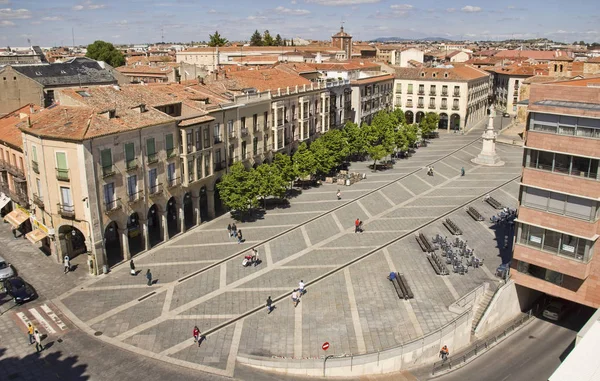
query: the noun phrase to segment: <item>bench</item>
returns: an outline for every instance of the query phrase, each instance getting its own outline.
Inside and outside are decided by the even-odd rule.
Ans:
[[[501,209],[503,208],[502,204],[492,197],[491,196],[485,198],[485,201],[494,208],[497,209]]]
[[[396,277],[393,279],[391,279],[393,285],[399,298],[402,299],[406,299],[415,298],[403,274],[399,273],[396,273]]]
[[[438,257],[436,253],[431,253],[431,254],[427,256],[428,260],[432,266],[437,275],[449,275],[449,271],[445,263]]]
[[[434,252],[434,248],[427,238],[423,233],[419,233],[415,235],[415,237],[419,245],[424,252]]]
[[[466,211],[474,220],[479,221],[484,221],[484,219],[482,215],[474,208],[472,207],[468,207]]]
[[[446,219],[443,223],[444,226],[454,235],[462,235],[462,231],[461,230],[450,218],[446,218]]]

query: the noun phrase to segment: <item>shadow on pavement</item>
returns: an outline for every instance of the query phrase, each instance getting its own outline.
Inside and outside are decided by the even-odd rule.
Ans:
[[[45,355],[43,351],[39,353],[34,352],[22,358],[12,357],[2,358],[6,352],[6,348],[0,348],[0,369],[3,369],[2,380],[9,380],[36,379],[55,379],[69,381],[78,381],[89,380],[88,376],[84,375],[88,366],[84,364],[78,364],[78,356],[72,356],[61,359],[63,352],[55,352]],[[45,344],[46,348],[50,348],[54,342]],[[34,345],[30,347],[35,351]]]

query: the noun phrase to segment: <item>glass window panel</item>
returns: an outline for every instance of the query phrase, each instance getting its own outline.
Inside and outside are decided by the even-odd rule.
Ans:
[[[134,159],[135,155],[134,148],[134,143],[126,143],[125,146],[125,151],[126,161],[129,162]]]
[[[520,230],[519,243],[526,244],[527,244],[529,231],[529,225],[521,224],[520,225]]]
[[[558,115],[548,114],[535,113],[533,117],[534,120],[549,123],[557,123],[558,121]]]
[[[598,170],[599,160],[597,159],[591,159],[591,163],[588,177],[598,179]]]
[[[559,134],[564,135],[574,135],[575,133],[575,127],[569,126],[559,125],[558,132]]]
[[[554,172],[563,173],[568,174],[570,165],[571,157],[568,155],[560,154],[556,153],[555,156]]]
[[[550,270],[546,269],[546,274],[544,279],[549,282],[553,283],[557,285],[562,285],[563,279],[563,274]]]
[[[36,146],[32,146],[32,153],[33,161],[36,162],[37,162],[37,153]]]
[[[560,253],[561,255],[565,255],[570,257],[574,257],[575,255],[575,251],[577,246],[577,242],[578,238],[570,235],[564,234],[562,234],[562,238],[561,242]]]
[[[557,133],[557,126],[555,125],[549,125],[539,124],[535,123],[534,126],[533,130],[536,131],[552,133]]]
[[[578,127],[577,130],[577,136],[582,137],[594,137],[595,133],[594,129],[590,128],[582,127]]]
[[[527,187],[524,199],[524,204],[529,206],[546,210],[548,202],[549,194],[550,192],[543,190],[538,189],[529,187]]]
[[[591,200],[572,196],[568,196],[568,199],[566,205],[566,210],[565,214],[572,217],[583,218],[588,220],[593,216],[592,211],[594,202]]]
[[[132,195],[136,193],[137,191],[137,177],[136,175],[132,175],[128,177],[127,185],[128,183],[128,195]]]
[[[550,252],[557,253],[561,236],[561,233],[556,232],[549,230],[545,230],[545,234],[543,246],[543,249]]]
[[[582,126],[596,128],[600,129],[600,119],[582,118],[578,118],[578,126]]]
[[[554,154],[550,152],[541,151],[537,151],[538,155],[537,168],[540,169],[552,171],[552,168]]]
[[[529,226],[528,245],[539,248],[541,248],[544,229],[534,226]]]
[[[589,158],[577,157],[573,157],[573,163],[571,173],[571,175],[575,176],[579,176],[588,177],[589,175],[588,173],[590,164],[590,160]]]
[[[564,125],[572,126],[576,126],[577,122],[577,117],[567,116],[561,115],[563,116],[560,116],[559,124]]]
[[[563,214],[564,213],[566,197],[565,195],[557,193],[551,193],[550,196],[548,203],[548,210],[552,212],[557,213]]]

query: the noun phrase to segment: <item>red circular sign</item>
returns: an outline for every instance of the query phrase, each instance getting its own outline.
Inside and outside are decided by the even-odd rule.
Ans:
[[[327,350],[328,349],[330,345],[329,342],[325,342],[322,346],[323,351],[324,350]]]

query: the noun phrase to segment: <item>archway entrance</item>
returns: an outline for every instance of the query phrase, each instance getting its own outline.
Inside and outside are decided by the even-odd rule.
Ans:
[[[407,124],[411,124],[414,123],[414,115],[412,111],[406,111],[405,114],[406,122]]]
[[[416,118],[415,122],[418,124],[419,124],[425,115],[424,112],[420,111],[416,113]]]
[[[203,186],[200,190],[199,198],[199,202],[200,220],[202,222],[209,220],[208,205],[208,201],[207,190],[205,186]]]
[[[144,246],[143,235],[141,229],[139,221],[139,217],[138,213],[134,212],[129,217],[127,221],[128,244],[131,256],[135,255],[144,250]]]
[[[460,115],[456,114],[452,114],[450,120],[450,129],[457,130],[461,129],[460,128],[460,124],[461,120],[460,119]]]
[[[149,209],[147,218],[148,224],[148,232],[150,244],[150,247],[152,247],[159,243],[163,241],[163,236],[161,233],[161,223],[160,219],[158,206],[154,203]]]
[[[226,211],[221,199],[219,190],[217,185],[220,183],[221,179],[220,179],[215,182],[214,189],[214,201],[215,217],[217,217],[225,213]]]
[[[443,129],[447,129],[448,127],[448,115],[445,113],[441,113],[439,116],[440,118],[438,126],[438,128]]]
[[[106,226],[104,236],[106,257],[108,266],[111,267],[123,261],[124,259],[122,251],[119,237],[118,226],[116,222],[112,221]]]
[[[184,196],[183,202],[184,218],[184,222],[186,229],[186,230],[190,228],[195,225],[192,197],[191,193],[187,192]]]
[[[73,226],[65,225],[59,227],[59,241],[63,257],[67,254],[71,260],[78,255],[87,252],[87,249],[84,236],[80,230]]]
[[[175,198],[171,197],[167,203],[167,208],[166,206],[167,214],[166,213],[167,220],[167,224],[168,234],[169,238],[170,238],[179,233],[180,229],[179,230],[178,218],[177,207]]]

